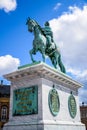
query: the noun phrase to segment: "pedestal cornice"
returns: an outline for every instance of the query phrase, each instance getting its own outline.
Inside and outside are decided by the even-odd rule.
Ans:
[[[33,78],[37,76],[42,78],[51,79],[51,80],[53,79],[54,81],[58,81],[65,84],[69,86],[72,86],[77,89],[83,86],[81,85],[83,84],[81,84],[74,80],[70,77],[63,73],[53,68],[42,62],[37,64],[26,66],[27,67],[20,67],[17,71],[4,75],[4,77],[10,81],[18,80],[19,79],[23,77],[28,76],[29,78]]]

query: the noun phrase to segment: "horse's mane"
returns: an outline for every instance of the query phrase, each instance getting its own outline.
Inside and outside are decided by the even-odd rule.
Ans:
[[[39,25],[37,21],[34,20],[37,25],[39,28],[42,34],[46,37],[46,35],[43,30],[41,26]]]

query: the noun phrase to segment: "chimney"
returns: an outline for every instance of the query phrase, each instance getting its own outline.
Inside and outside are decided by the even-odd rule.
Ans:
[[[82,106],[84,106],[84,102],[82,102]]]

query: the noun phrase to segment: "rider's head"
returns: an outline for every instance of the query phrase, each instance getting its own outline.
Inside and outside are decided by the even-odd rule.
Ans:
[[[47,20],[45,23],[45,26],[49,26],[49,22]]]

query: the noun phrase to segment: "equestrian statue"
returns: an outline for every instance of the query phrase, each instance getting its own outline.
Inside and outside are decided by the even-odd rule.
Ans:
[[[36,62],[33,57],[33,55],[35,55],[38,51],[42,54],[43,62],[45,62],[45,55],[47,55],[50,59],[54,67],[54,68],[58,69],[58,65],[60,68],[61,72],[66,73],[65,67],[64,66],[61,60],[61,55],[57,46],[54,41],[53,37],[53,33],[51,29],[50,25],[48,21],[45,23],[45,27],[43,28],[37,23],[38,22],[30,18],[28,18],[26,24],[27,26],[28,24],[28,30],[29,32],[33,32],[34,34],[33,47],[31,51],[30,49],[30,54],[32,62]]]

